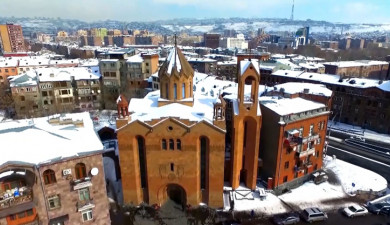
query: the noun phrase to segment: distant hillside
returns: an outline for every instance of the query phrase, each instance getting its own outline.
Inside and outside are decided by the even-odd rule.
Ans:
[[[224,29],[233,29],[239,32],[246,33],[250,31],[257,31],[258,28],[262,28],[267,32],[273,33],[280,32],[294,32],[299,28],[305,26],[309,26],[312,34],[336,34],[355,33],[359,34],[364,33],[380,33],[378,34],[390,33],[390,24],[356,24],[334,23],[323,21],[306,20],[304,21],[292,21],[287,19],[267,18],[221,18],[199,19],[191,19],[187,18],[166,20],[160,20],[152,22],[129,22],[110,20],[93,22],[89,23],[78,20],[72,20],[57,18],[48,18],[40,17],[30,18],[0,17],[0,23],[12,22],[22,25],[25,35],[29,35],[33,32],[42,32],[54,34],[60,30],[71,31],[75,31],[79,29],[83,29],[97,27],[105,27],[111,29],[146,29],[159,34],[171,34],[181,32],[186,32],[192,34],[201,34],[205,32],[218,32],[222,33]]]

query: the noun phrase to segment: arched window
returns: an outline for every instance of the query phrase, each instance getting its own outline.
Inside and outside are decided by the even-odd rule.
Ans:
[[[174,143],[173,139],[169,139],[169,148],[170,150],[174,150]]]
[[[144,188],[145,188],[147,184],[146,169],[146,164],[145,147],[145,141],[143,137],[137,137],[138,151],[139,155],[140,177],[141,175],[141,187]]]
[[[201,189],[205,189],[206,187],[206,181],[207,165],[206,167],[207,161],[207,150],[209,146],[208,139],[205,137],[201,137],[200,140],[200,165],[201,179],[200,184],[201,182]]]
[[[185,83],[183,83],[182,86],[182,97],[184,100],[185,96]]]
[[[162,139],[162,148],[163,150],[167,150],[167,144],[166,139]]]
[[[166,99],[170,98],[169,97],[169,90],[168,83],[166,83],[165,86],[165,90],[166,94],[165,92],[166,96]]]
[[[177,85],[175,82],[174,87],[174,98],[176,101],[177,97]]]
[[[177,150],[181,150],[181,141],[182,140],[178,139],[177,138],[176,143],[177,149],[176,147]]]
[[[77,165],[76,163],[75,169],[76,179],[81,179],[86,177],[87,175],[86,171],[86,167],[84,163],[78,163]]]
[[[53,170],[49,169],[45,171],[44,170],[43,175],[45,185],[56,183],[56,181],[55,172]]]

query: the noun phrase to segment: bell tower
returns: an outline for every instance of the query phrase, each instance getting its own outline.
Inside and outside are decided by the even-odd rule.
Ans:
[[[233,120],[234,129],[232,137],[233,154],[231,166],[232,166],[231,181],[233,189],[237,189],[240,183],[253,190],[256,188],[256,184],[259,156],[259,146],[261,122],[261,114],[258,100],[259,92],[260,75],[258,63],[250,60],[244,60],[240,62],[238,78],[237,110],[235,110]]]

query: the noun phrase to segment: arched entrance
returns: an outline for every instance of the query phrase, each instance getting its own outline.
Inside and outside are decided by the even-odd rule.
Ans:
[[[178,206],[181,210],[184,209],[187,203],[187,198],[185,189],[181,186],[180,185],[171,183],[161,187],[158,192],[158,201],[161,206],[170,208],[171,207],[178,208]]]
[[[184,206],[186,205],[186,193],[184,189],[184,188],[177,184],[168,184],[166,189],[167,199],[168,201],[168,198],[177,204]]]

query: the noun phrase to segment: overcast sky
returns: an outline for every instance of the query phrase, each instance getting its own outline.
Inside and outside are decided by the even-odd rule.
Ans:
[[[0,0],[0,16],[31,17],[39,16],[48,17],[57,17],[90,21],[103,20],[110,19],[124,21],[151,21],[161,19],[184,18],[249,17],[272,18],[290,18],[291,12],[292,0]],[[390,0],[295,0],[295,19],[306,20],[306,19],[319,20],[324,20],[332,22],[365,23],[390,23]]]

